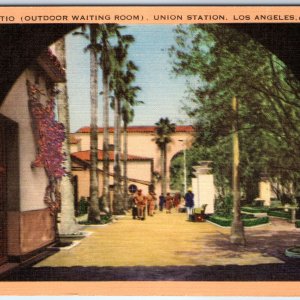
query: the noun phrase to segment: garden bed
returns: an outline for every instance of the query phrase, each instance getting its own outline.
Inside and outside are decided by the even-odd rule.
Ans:
[[[269,218],[267,217],[262,217],[256,218],[251,216],[249,217],[244,217],[242,218],[243,224],[246,227],[250,227],[265,224],[269,223]],[[213,215],[209,217],[208,220],[214,223],[224,227],[230,227],[233,219],[230,217],[228,217],[222,216]]]
[[[243,212],[256,213],[267,213],[269,209],[268,207],[256,207],[244,206],[246,207],[242,207],[241,209]]]

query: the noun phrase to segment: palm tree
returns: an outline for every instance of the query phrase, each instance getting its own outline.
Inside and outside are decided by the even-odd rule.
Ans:
[[[232,107],[234,115],[233,126],[233,170],[232,174],[233,184],[232,182],[233,190],[233,211],[234,215],[231,229],[230,242],[239,245],[245,245],[245,240],[243,224],[241,219],[240,202],[240,189],[239,166],[239,149],[238,126],[238,102],[236,98],[237,97],[233,97],[232,103]]]
[[[63,143],[62,150],[64,154],[64,158],[63,167],[66,171],[66,175],[62,177],[61,182],[60,188],[61,194],[61,199],[60,230],[59,228],[60,234],[74,234],[78,230],[75,217],[74,202],[74,190],[71,179],[71,167],[70,144],[70,123],[69,108],[67,87],[67,83],[57,83],[57,89],[60,91],[57,96],[57,100],[58,118],[59,122],[63,124],[65,129],[65,139]],[[65,40],[66,39],[62,38],[55,43],[55,47],[56,55],[63,67],[66,68],[65,45]]]
[[[130,60],[127,64],[126,62],[128,51],[129,46],[134,40],[133,36],[129,35],[122,35],[118,32],[117,34],[118,40],[116,47],[114,47],[114,58],[113,77],[111,81],[111,89],[114,94],[114,101],[112,105],[114,109],[114,214],[125,214],[125,206],[122,200],[121,181],[121,164],[120,160],[121,152],[121,104],[124,100],[126,96],[127,91],[129,82],[133,80],[134,76],[132,71],[137,69],[135,65]]]
[[[123,186],[123,191],[124,203],[125,209],[128,209],[128,180],[127,169],[128,149],[128,131],[127,133],[128,124],[133,121],[134,117],[134,110],[130,104],[126,100],[122,105],[122,111],[121,109],[123,124],[123,179],[124,177]]]
[[[123,179],[124,177],[123,186],[123,191],[124,203],[125,209],[128,209],[128,183],[127,168],[128,146],[128,137],[127,132],[128,124],[133,121],[134,117],[134,111],[133,107],[136,105],[144,103],[141,101],[137,101],[136,99],[137,93],[140,89],[139,87],[135,86],[134,87],[130,86],[129,86],[124,101],[122,103],[121,111],[123,123]]]
[[[109,137],[109,87],[110,63],[110,47],[109,40],[110,32],[108,23],[107,24],[99,25],[101,29],[100,30],[101,56],[100,54],[100,67],[102,70],[103,99],[103,148],[102,146],[103,152],[103,181],[102,204],[104,208],[108,213],[110,205],[108,205],[109,199]]]
[[[100,58],[100,66],[102,70],[103,96],[103,126],[104,130],[103,135],[103,172],[104,170],[103,179],[103,205],[108,212],[108,202],[110,198],[109,193],[109,92],[112,80],[111,75],[114,69],[115,58],[114,54],[114,50],[110,43],[110,39],[113,37],[120,36],[119,30],[125,27],[115,24],[104,24],[99,26],[100,28],[99,33],[100,41],[99,39],[101,53]]]
[[[90,145],[90,161],[91,165],[90,170],[90,204],[88,218],[90,222],[100,222],[99,198],[99,191],[98,174],[97,170],[98,166],[98,123],[97,125],[98,117],[97,119],[98,111],[98,77],[97,54],[98,48],[97,41],[97,37],[99,28],[97,24],[89,24],[90,32],[90,86],[91,108],[91,118]]]
[[[89,45],[85,49],[85,51],[90,50],[90,95],[91,103],[90,146],[90,195],[89,204],[88,221],[94,223],[100,223],[100,217],[99,200],[98,198],[99,194],[98,171],[97,173],[98,165],[98,117],[97,119],[98,111],[98,75],[97,54],[99,51],[99,45],[97,42],[97,37],[99,33],[99,24],[92,24],[88,25],[89,33],[86,33],[86,26],[82,26],[81,32],[75,32],[74,35],[81,35],[85,37],[89,41]]]
[[[159,122],[155,123],[156,127],[155,132],[156,136],[154,139],[155,142],[158,146],[161,152],[161,174],[162,178],[161,183],[161,189],[163,194],[166,195],[167,185],[167,174],[166,176],[167,170],[166,166],[167,162],[167,145],[172,141],[171,136],[171,134],[175,132],[176,128],[176,127],[175,123],[171,123],[169,119],[167,118],[160,118]]]

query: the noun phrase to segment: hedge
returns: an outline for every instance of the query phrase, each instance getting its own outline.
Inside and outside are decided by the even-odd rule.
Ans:
[[[258,225],[265,224],[269,222],[269,219],[266,215],[266,217],[254,218],[249,219],[247,218],[242,220],[245,227],[249,227]],[[221,226],[227,227],[231,226],[232,220],[232,218],[217,216],[218,215],[213,215],[209,217],[208,220]]]
[[[290,212],[286,212],[282,210],[269,210],[268,213],[269,216],[273,216],[282,218],[287,219],[291,219],[291,214]]]
[[[245,212],[254,213],[264,213],[268,212],[269,208],[267,207],[242,207],[241,210]]]

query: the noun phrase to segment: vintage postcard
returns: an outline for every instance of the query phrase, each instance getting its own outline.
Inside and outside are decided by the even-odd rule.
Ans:
[[[51,6],[25,7],[0,7],[0,295],[106,295],[237,296],[300,296],[300,86],[300,6]]]

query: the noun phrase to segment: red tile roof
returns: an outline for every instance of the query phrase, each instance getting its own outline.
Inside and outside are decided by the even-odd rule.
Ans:
[[[90,161],[90,150],[85,150],[87,151],[81,151],[73,153],[71,155],[81,160],[88,161]],[[127,161],[151,161],[152,159],[152,158],[136,156],[137,155],[128,155]],[[98,159],[99,161],[103,161],[103,152],[102,150],[98,150]],[[114,153],[113,151],[109,151],[109,160],[112,161],[114,160]],[[123,160],[123,154],[121,154],[121,160]]]
[[[128,132],[131,133],[152,133],[155,131],[156,127],[157,126],[132,126],[128,127]],[[189,125],[183,125],[181,126],[176,126],[176,132],[195,132],[195,130],[193,126]],[[76,131],[78,133],[90,133],[90,127],[83,127]],[[110,134],[114,132],[114,128],[110,126],[109,130]],[[103,133],[103,128],[98,128],[98,132],[101,133]]]

